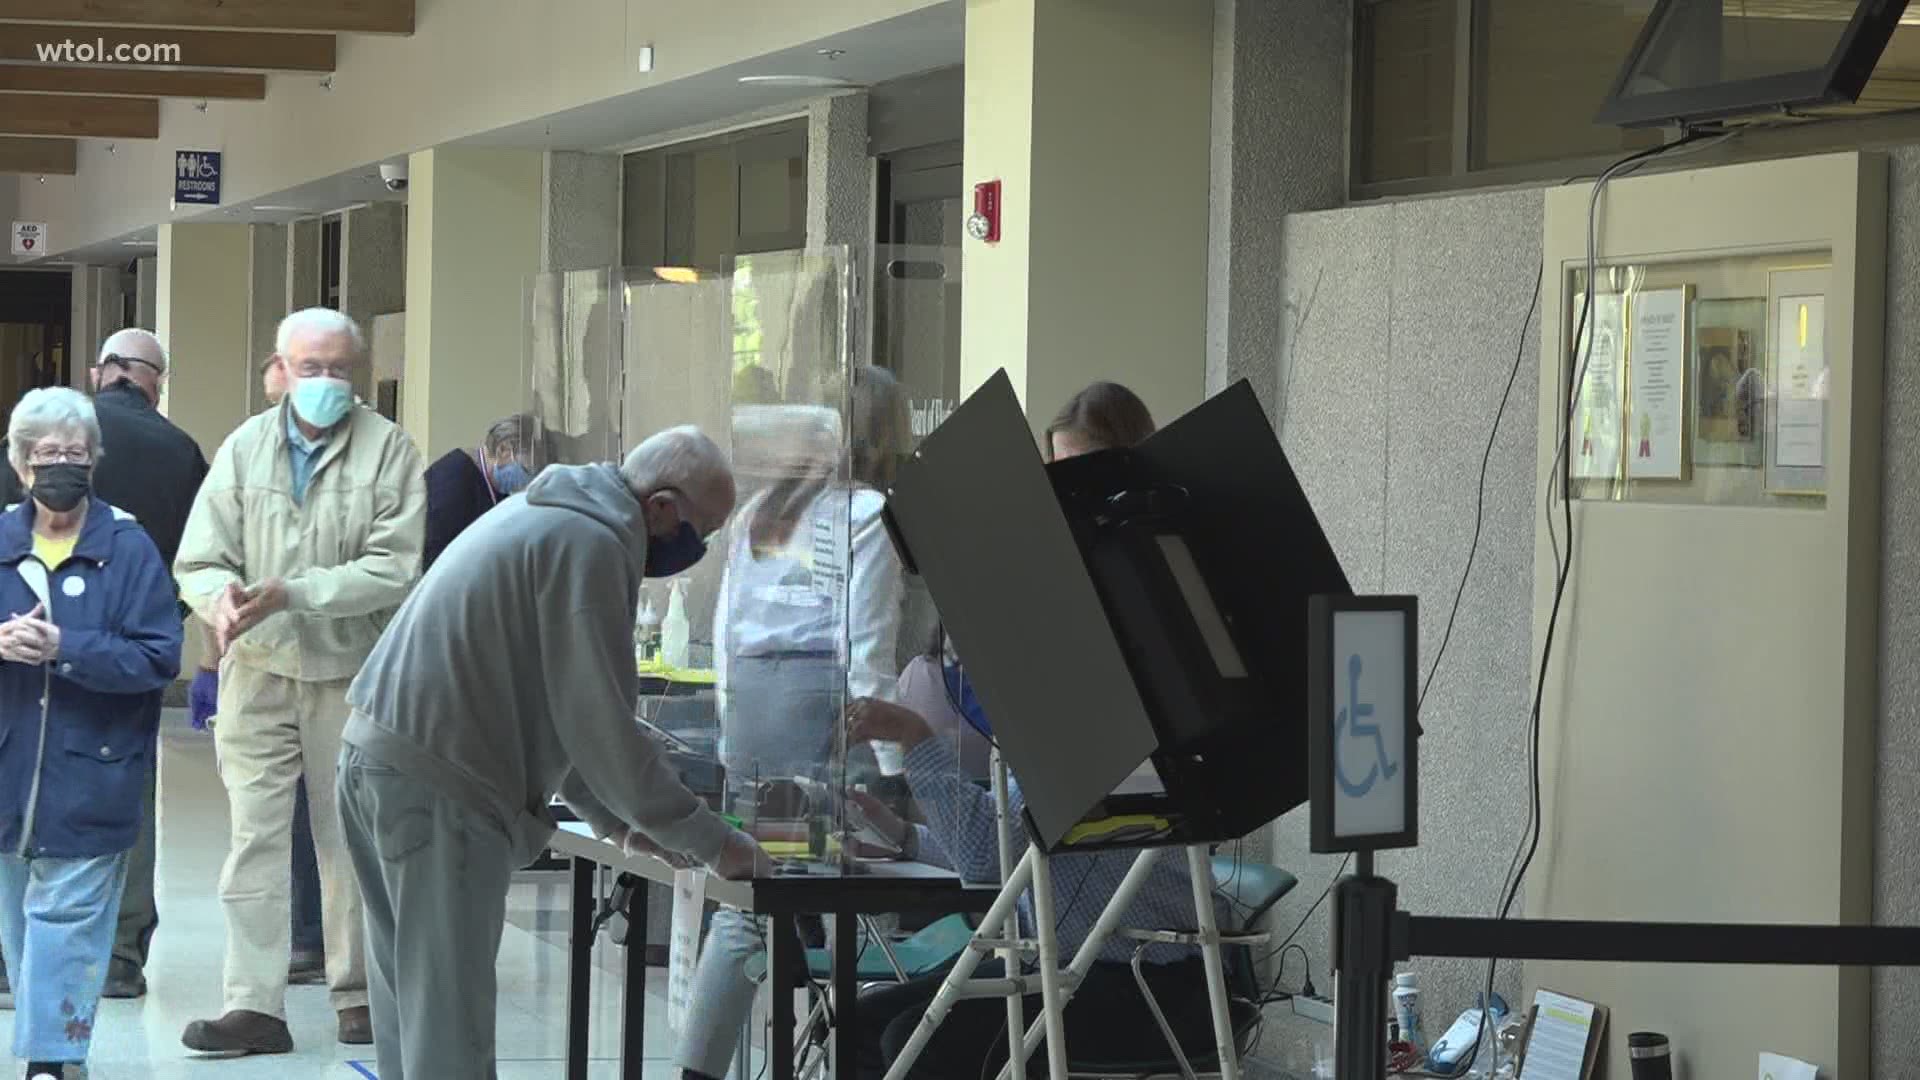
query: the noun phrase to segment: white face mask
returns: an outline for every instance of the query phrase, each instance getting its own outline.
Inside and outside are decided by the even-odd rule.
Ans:
[[[331,428],[342,419],[353,406],[352,384],[346,380],[323,376],[295,379],[290,391],[294,409],[301,419],[317,428]]]

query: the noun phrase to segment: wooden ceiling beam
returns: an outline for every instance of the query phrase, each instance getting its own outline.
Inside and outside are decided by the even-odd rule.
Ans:
[[[156,67],[223,68],[262,71],[332,72],[336,64],[336,40],[331,34],[259,33],[199,30],[172,30],[162,34],[125,28],[0,22],[0,60],[35,63],[146,63]],[[164,54],[154,46],[166,47]]]
[[[0,92],[0,135],[17,135],[118,138],[157,138],[159,133],[159,104],[158,99],[96,96],[72,96],[9,92]]]
[[[56,175],[74,175],[77,170],[77,140],[61,138],[14,138],[0,138],[0,173],[10,173]]]
[[[193,27],[226,29],[411,34],[415,25],[415,0],[0,0],[0,19],[50,21],[129,27]]]
[[[91,94],[171,98],[264,100],[266,93],[266,76],[261,74],[225,72],[176,71],[122,67],[79,68],[0,64],[0,91],[19,91],[58,94]]]

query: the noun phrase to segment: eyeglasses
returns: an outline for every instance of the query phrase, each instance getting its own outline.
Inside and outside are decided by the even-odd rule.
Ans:
[[[115,364],[125,367],[139,365],[149,368],[154,371],[156,375],[164,375],[164,370],[160,365],[143,358],[109,353],[102,357],[97,366],[102,367]]]
[[[329,365],[314,360],[307,360],[290,365],[291,372],[296,377],[305,379],[325,377],[346,380],[351,378],[354,368],[352,363],[346,362]]]
[[[62,449],[34,450],[29,455],[29,464],[38,467],[50,466],[60,464],[72,464],[85,465],[91,463],[92,455],[90,450],[75,448]]]

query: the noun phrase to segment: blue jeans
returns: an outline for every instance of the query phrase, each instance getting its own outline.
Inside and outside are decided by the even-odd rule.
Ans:
[[[321,886],[317,863],[306,783],[303,778],[298,784],[292,825],[291,892],[291,942],[294,953],[321,954],[324,949],[321,903]]]
[[[100,994],[104,986],[117,927],[118,908],[126,880],[127,854],[78,859],[29,858],[0,854],[0,951],[4,952],[15,998],[13,1056],[24,1061],[83,1063],[87,1058]]]

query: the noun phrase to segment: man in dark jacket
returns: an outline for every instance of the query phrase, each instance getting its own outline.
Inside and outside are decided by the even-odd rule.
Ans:
[[[165,351],[152,333],[142,329],[124,329],[107,338],[92,369],[95,409],[101,433],[102,454],[93,471],[94,492],[106,502],[134,516],[158,548],[164,564],[171,568],[189,512],[209,466],[196,442],[157,411],[160,384],[168,366]],[[115,945],[104,997],[137,998],[146,994],[144,968],[158,917],[154,892],[155,836],[155,778],[150,771],[146,782],[140,838],[129,856],[128,878],[119,913]],[[12,470],[2,470],[8,483],[7,505],[18,503],[25,497]]]

